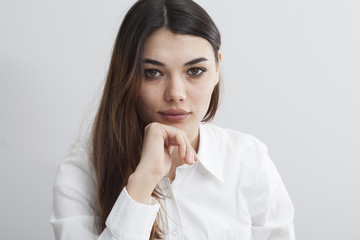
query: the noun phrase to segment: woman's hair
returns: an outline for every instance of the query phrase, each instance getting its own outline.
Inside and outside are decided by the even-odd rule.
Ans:
[[[104,90],[98,112],[93,126],[92,139],[92,161],[96,176],[96,187],[97,198],[96,205],[97,221],[100,225],[98,230],[102,231],[105,227],[105,222],[112,208],[120,193],[126,184],[129,177],[135,170],[140,160],[145,123],[140,118],[137,112],[137,104],[140,82],[143,75],[143,56],[145,41],[157,30],[165,28],[176,34],[183,34],[201,37],[207,40],[213,48],[216,61],[219,61],[218,54],[221,42],[220,33],[212,20],[205,10],[191,0],[140,0],[135,3],[127,13],[122,23],[115,42]],[[202,121],[210,121],[214,116],[218,107],[219,95],[219,82],[214,88],[207,113]],[[162,231],[157,220],[153,227],[150,239],[159,238]],[[154,190],[153,196],[159,197],[159,192]]]

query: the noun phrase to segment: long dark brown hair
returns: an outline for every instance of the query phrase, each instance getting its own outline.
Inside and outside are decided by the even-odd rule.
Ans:
[[[97,202],[96,206],[97,220],[100,224],[100,233],[105,227],[105,222],[117,198],[127,182],[129,177],[135,170],[140,160],[145,123],[141,120],[136,111],[140,80],[143,76],[143,58],[144,44],[150,35],[161,28],[165,28],[176,34],[194,35],[206,39],[213,48],[216,61],[219,61],[218,54],[221,42],[220,34],[216,26],[204,9],[191,0],[140,0],[135,3],[127,13],[122,23],[115,42],[104,90],[98,112],[93,126],[92,139],[92,161],[97,180],[96,184]],[[202,121],[210,121],[214,116],[219,104],[219,82],[214,88],[208,110]],[[157,220],[153,227],[150,239],[160,238],[161,228]],[[158,198],[159,194],[155,189],[153,196]]]

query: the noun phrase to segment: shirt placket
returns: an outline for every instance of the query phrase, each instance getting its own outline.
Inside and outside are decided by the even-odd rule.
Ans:
[[[167,235],[167,239],[171,240],[175,240],[184,239],[183,235],[181,219],[180,217],[178,204],[177,201],[177,197],[176,186],[180,184],[184,175],[182,171],[177,171],[177,174],[175,179],[173,183],[171,184],[169,179],[167,177],[163,178],[163,187],[165,195],[167,196],[164,201],[165,203],[165,208],[167,212],[166,217],[167,221],[167,227],[166,231]]]

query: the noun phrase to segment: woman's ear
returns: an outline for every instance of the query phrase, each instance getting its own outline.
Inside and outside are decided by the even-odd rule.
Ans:
[[[216,69],[217,73],[220,73],[221,66],[222,56],[221,50],[218,51],[218,57],[217,55],[218,59],[217,57],[218,61],[216,63]]]
[[[215,86],[220,80],[220,73],[221,67],[222,55],[220,50],[219,49],[216,64],[216,73],[217,77]]]

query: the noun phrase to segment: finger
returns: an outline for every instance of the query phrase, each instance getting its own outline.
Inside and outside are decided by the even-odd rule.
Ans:
[[[186,140],[183,136],[182,132],[180,131],[178,135],[177,136],[178,139],[180,144],[178,147],[178,154],[181,159],[184,159],[186,155],[187,146],[186,145]]]
[[[185,163],[189,164],[193,164],[193,147],[191,145],[186,133],[183,131],[181,131],[181,137],[183,138],[184,144],[184,152],[182,152],[182,156],[181,157],[179,153],[179,157],[183,159]]]
[[[178,154],[179,158],[183,159],[184,162],[188,164],[193,164],[195,160],[195,157],[196,153],[191,144],[187,136],[187,134],[183,130],[169,126],[165,125],[162,125],[164,130],[165,130],[164,139],[167,144],[168,142],[168,146],[177,146],[178,148]]]
[[[182,137],[180,133],[174,135],[174,139],[169,139],[168,141],[168,145],[170,146],[174,146],[178,147],[178,156],[182,159],[184,159],[186,156],[186,151],[187,147],[185,139]]]
[[[185,156],[184,161],[188,164],[192,164],[190,165],[194,164],[195,158],[196,153],[189,140],[187,137],[186,133],[184,137],[185,138],[186,146],[187,147],[186,150],[187,150],[186,153],[186,158]]]
[[[184,159],[186,157],[187,145],[187,140],[188,142],[186,135],[184,131],[179,129],[167,126],[164,126],[164,130],[166,131],[167,137],[166,141],[168,142],[168,145],[175,146],[179,147],[178,148],[178,156],[182,159]]]
[[[171,155],[175,147],[176,146],[168,146],[168,151],[170,155]]]

